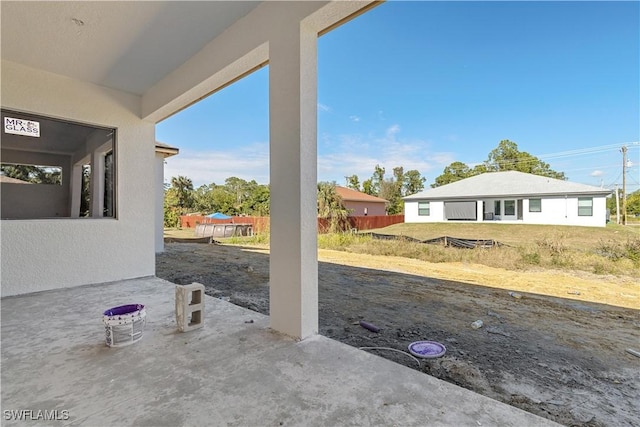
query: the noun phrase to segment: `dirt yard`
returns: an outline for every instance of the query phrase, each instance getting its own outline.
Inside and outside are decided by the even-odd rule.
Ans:
[[[356,347],[386,347],[404,351],[412,341],[433,340],[446,345],[447,353],[439,359],[423,359],[420,370],[431,375],[568,426],[638,426],[640,422],[640,358],[628,353],[626,349],[640,350],[640,285],[635,278],[622,279],[585,274],[575,275],[546,271],[516,272],[470,264],[431,264],[422,261],[320,250],[319,257],[320,334]],[[167,243],[165,253],[157,256],[157,276],[178,284],[203,283],[208,294],[268,315],[269,258],[267,249],[191,243]],[[419,366],[411,357],[390,350],[369,350],[374,353],[415,369]],[[362,319],[381,328],[380,333],[373,333],[357,324]],[[484,326],[475,330],[470,324],[481,319]]]

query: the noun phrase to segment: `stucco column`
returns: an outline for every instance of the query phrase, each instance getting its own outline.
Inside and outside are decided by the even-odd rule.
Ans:
[[[105,165],[104,153],[95,149],[91,155],[91,181],[90,188],[91,194],[90,198],[91,208],[91,216],[96,218],[103,217],[104,213],[104,193]]]
[[[317,115],[317,84],[316,55],[317,33],[283,21],[283,26],[276,31],[269,43],[270,126],[270,324],[273,329],[300,339],[318,333],[318,274],[317,251]]]
[[[155,189],[156,193],[155,198],[155,205],[154,209],[155,213],[155,252],[159,253],[164,251],[164,170],[164,155],[157,153],[155,155]]]
[[[73,165],[72,170],[70,188],[70,197],[71,201],[70,212],[70,217],[76,218],[79,217],[81,203],[82,193],[82,164],[81,163]]]

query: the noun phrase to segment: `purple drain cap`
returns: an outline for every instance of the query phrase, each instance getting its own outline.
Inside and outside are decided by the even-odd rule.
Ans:
[[[435,358],[443,356],[446,352],[446,348],[443,344],[433,341],[418,341],[412,343],[408,346],[409,352],[415,356],[423,358]]]

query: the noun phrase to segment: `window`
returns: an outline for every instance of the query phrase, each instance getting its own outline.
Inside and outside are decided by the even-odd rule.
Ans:
[[[593,199],[589,197],[590,198],[578,198],[578,216],[592,216],[593,214]]]
[[[421,216],[430,216],[430,202],[418,202],[418,215]]]
[[[0,155],[3,162],[0,166],[0,216],[5,219],[68,218],[88,217],[95,218],[116,217],[116,133],[115,129],[92,126],[26,113],[1,109],[2,122],[7,124],[3,128]],[[15,127],[24,124],[19,130]]]
[[[529,199],[529,212],[541,212],[541,199]]]
[[[504,203],[504,215],[515,216],[515,200],[505,200]]]
[[[494,203],[494,214],[498,216],[501,215],[501,201],[499,200],[495,200]]]

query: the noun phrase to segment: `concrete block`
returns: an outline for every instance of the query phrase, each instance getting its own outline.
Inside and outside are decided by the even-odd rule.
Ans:
[[[176,320],[179,332],[187,332],[204,326],[204,309],[205,303],[204,294],[205,290],[204,285],[197,283],[193,283],[189,285],[176,285],[175,294],[175,302]]]

